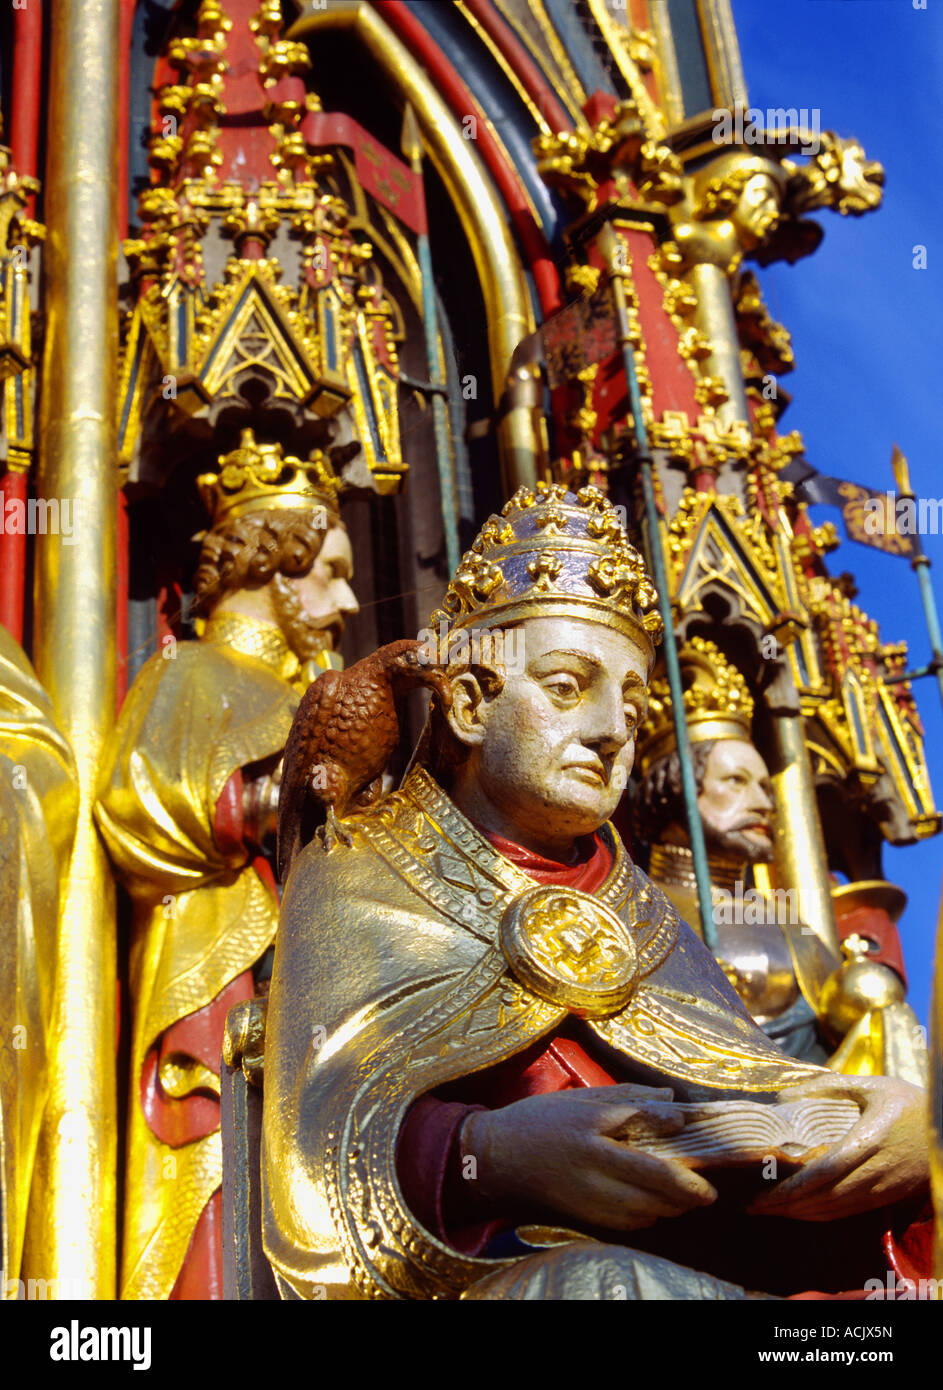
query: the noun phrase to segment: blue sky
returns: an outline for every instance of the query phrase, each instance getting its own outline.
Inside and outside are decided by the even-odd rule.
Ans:
[[[823,472],[883,489],[894,487],[890,466],[891,444],[896,441],[910,461],[912,484],[918,496],[942,497],[940,378],[943,371],[943,239],[939,235],[939,181],[943,172],[943,131],[939,103],[943,85],[943,0],[926,0],[926,10],[900,0],[733,0],[750,103],[755,107],[819,107],[821,128],[857,138],[886,171],[884,206],[862,218],[816,213],[826,235],[817,253],[793,266],[777,265],[759,273],[771,312],[791,331],[797,366],[782,382],[793,398],[782,423],[803,433],[808,461]],[[927,1020],[935,930],[943,882],[943,836],[912,847],[884,850],[884,876],[904,888],[910,900],[900,924],[910,979],[910,1001],[923,1023]],[[907,562],[846,542],[828,558],[831,571],[852,570],[860,592],[856,601],[879,624],[883,640],[908,640],[912,666],[926,663],[929,652],[916,578]],[[938,807],[943,803],[943,713],[937,684],[927,677],[914,686],[926,733],[930,777]],[[943,535],[923,537],[938,605],[943,611]],[[926,269],[914,269],[914,246],[926,246]],[[816,507],[814,520],[834,519],[842,533],[838,512]]]

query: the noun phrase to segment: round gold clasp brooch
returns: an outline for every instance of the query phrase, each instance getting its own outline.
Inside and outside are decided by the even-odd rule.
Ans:
[[[620,918],[591,895],[575,889],[540,884],[516,896],[507,906],[501,918],[499,941],[504,954],[516,978],[539,997],[581,1016],[595,1018],[611,1016],[624,1008],[632,993],[638,973],[638,957],[635,943]]]

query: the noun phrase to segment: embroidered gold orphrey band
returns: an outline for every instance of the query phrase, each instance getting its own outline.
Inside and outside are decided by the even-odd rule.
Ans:
[[[567,1003],[561,993],[573,985],[572,967],[548,988],[509,969],[521,992],[551,1005],[586,1017],[601,1037],[638,1060],[689,1080],[768,1092],[815,1073],[820,1069],[781,1059],[778,1051],[753,1025],[722,1002],[663,983],[640,988],[666,961],[677,944],[684,954],[689,948],[679,943],[682,922],[661,891],[635,867],[609,825],[599,832],[613,856],[612,871],[589,902],[614,915],[637,953],[637,965],[622,1009],[610,1008],[596,997],[588,1009],[582,1000]],[[424,768],[413,769],[402,788],[354,824],[403,881],[435,911],[494,948],[499,960],[509,964],[501,927],[502,915],[519,902],[540,901],[532,879],[500,854],[461,813]],[[612,952],[621,932],[605,950]],[[712,1037],[703,1031],[709,1021]]]
[[[374,812],[355,823],[373,846],[432,907],[479,938],[496,944],[499,916],[509,901],[534,889],[534,880],[499,853],[461,813],[424,768],[413,769],[402,789],[388,797]],[[589,900],[619,917],[634,887],[634,867],[617,836],[607,827],[600,833],[613,857],[613,866],[605,882]],[[679,926],[675,920],[646,940],[640,954],[640,976],[650,973],[671,948]],[[648,924],[640,918],[641,928]]]

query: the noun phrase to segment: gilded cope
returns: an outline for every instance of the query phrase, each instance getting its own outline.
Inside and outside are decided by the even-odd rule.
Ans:
[[[626,782],[654,655],[654,591],[612,508],[596,490],[522,489],[486,526],[455,576],[432,628],[523,628],[526,663],[515,672],[470,651],[448,666],[453,700],[447,713],[436,707],[403,787],[345,825],[351,844],[312,842],[296,860],[283,897],[266,1039],[263,1153],[265,1247],[285,1298],[598,1298],[617,1281],[628,1297],[743,1298],[744,1286],[643,1246],[721,1202],[714,1185],[682,1163],[644,1151],[644,1139],[680,1131],[685,1118],[672,1101],[737,1096],[770,1102],[787,1087],[857,1099],[861,1118],[830,1150],[831,1170],[815,1160],[753,1201],[753,1209],[814,1220],[856,1213],[918,1192],[927,1179],[920,1141],[921,1093],[886,1077],[854,1081],[786,1057],[754,1024],[709,952],[629,857],[607,821]]]

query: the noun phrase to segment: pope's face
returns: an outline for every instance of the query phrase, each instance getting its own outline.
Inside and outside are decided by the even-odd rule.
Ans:
[[[489,825],[524,844],[559,856],[567,851],[576,837],[594,831],[609,818],[618,803],[634,761],[636,727],[645,710],[647,656],[628,636],[592,621],[537,617],[524,622],[524,669],[508,672],[501,693],[482,704],[480,716],[483,733],[473,759],[483,806],[497,809],[504,826]]]
[[[767,862],[773,852],[771,827],[773,810],[768,768],[753,744],[742,740],[728,739],[716,741],[709,755],[698,801],[708,849],[746,859],[750,862]]]

